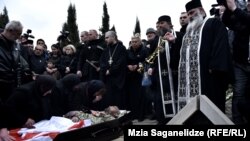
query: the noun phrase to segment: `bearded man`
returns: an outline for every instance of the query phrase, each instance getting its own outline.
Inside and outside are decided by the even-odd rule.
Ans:
[[[206,14],[201,4],[200,0],[192,0],[185,5],[188,15],[190,19],[185,36],[184,36],[180,54],[179,70],[178,71],[179,75],[178,88],[178,110],[184,107],[191,99],[191,98],[202,94],[207,96],[221,111],[225,112],[225,93],[227,89],[229,83],[230,73],[232,68],[232,64],[228,40],[227,30],[221,21],[215,18],[206,18]]]

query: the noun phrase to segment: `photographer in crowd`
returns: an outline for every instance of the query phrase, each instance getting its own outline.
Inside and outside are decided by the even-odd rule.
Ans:
[[[59,35],[57,39],[60,51],[63,52],[63,47],[68,46],[66,45],[71,44],[71,42],[68,36],[69,36],[70,32],[69,34],[69,31],[60,31],[61,34]]]
[[[30,60],[29,59],[29,56],[32,52],[34,48],[33,41],[34,37],[35,38],[32,34],[31,36],[32,31],[33,30],[29,29],[26,31],[27,32],[22,35],[21,36],[20,41],[21,39],[20,44],[21,44],[20,49],[21,54],[26,61]]]
[[[249,119],[249,97],[247,94],[247,90],[249,86],[250,75],[250,48],[249,44],[250,26],[250,22],[249,5],[250,1],[246,2],[245,0],[244,1],[226,0],[226,6],[227,8],[223,15],[222,19],[226,26],[230,29],[234,31],[233,50],[234,72],[234,76],[235,80],[233,89],[234,87],[232,106],[232,111],[233,121],[237,124],[243,124],[247,122],[245,119]]]

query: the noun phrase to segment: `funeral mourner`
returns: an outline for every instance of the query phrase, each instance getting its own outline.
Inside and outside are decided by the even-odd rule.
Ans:
[[[219,20],[215,18],[207,18],[206,14],[201,4],[200,0],[192,0],[185,5],[187,11],[190,18],[190,21],[187,27],[186,33],[183,39],[183,43],[181,48],[179,69],[178,106],[178,110],[180,110],[189,102],[191,98],[197,95],[205,95],[218,107],[223,111],[225,111],[225,96],[230,77],[229,76],[232,65],[227,34],[227,30],[223,23]]]
[[[131,37],[131,45],[127,51],[127,74],[126,79],[127,95],[127,99],[126,105],[133,115],[133,118],[140,120],[144,119],[145,110],[145,102],[146,100],[145,89],[142,85],[142,79],[145,72],[144,73],[144,68],[140,68],[140,63],[144,62],[146,57],[148,56],[148,48],[144,47],[142,43],[140,36],[140,34],[136,33],[135,35]]]
[[[4,102],[6,101],[11,94],[11,91],[18,85],[18,79],[17,79],[20,75],[19,71],[21,70],[20,65],[17,64],[20,63],[21,56],[16,41],[20,36],[22,34],[23,26],[19,21],[10,21],[5,27],[4,31],[0,35],[0,91],[1,89],[0,99]]]
[[[165,124],[180,112],[195,96],[200,95],[207,96],[221,111],[225,113],[226,97],[226,92],[230,83],[234,84],[234,98],[233,103],[235,123],[242,123],[237,121],[238,118],[250,118],[249,110],[244,99],[247,93],[248,82],[249,54],[249,33],[248,28],[249,12],[237,9],[227,9],[224,14],[224,25],[221,19],[207,17],[200,0],[192,0],[182,6],[187,10],[182,15],[189,19],[186,28],[180,32],[175,32],[171,18],[179,19],[178,14],[174,17],[168,13],[158,17],[156,25],[156,29],[150,28],[146,31],[147,41],[145,45],[141,36],[144,33],[133,34],[128,48],[125,47],[126,43],[118,39],[117,33],[111,29],[103,35],[98,35],[97,30],[93,29],[81,33],[82,43],[80,47],[71,42],[66,42],[62,44],[61,39],[68,39],[69,32],[65,32],[57,43],[51,44],[51,54],[45,58],[47,42],[43,41],[43,45],[39,44],[33,47],[33,41],[24,55],[22,51],[23,46],[21,43],[21,54],[19,53],[18,40],[22,34],[23,26],[19,21],[12,21],[7,24],[0,36],[0,107],[1,113],[6,115],[0,118],[0,128],[25,127],[33,127],[34,123],[55,116],[64,116],[74,110],[84,114],[90,114],[94,110],[102,111],[109,106],[113,106],[125,111],[130,110],[131,120],[137,119],[139,123],[146,118],[151,119],[156,119],[157,124]],[[233,68],[226,25],[234,30],[235,35],[233,53],[235,75],[232,75]],[[27,68],[30,72],[29,76],[32,76],[31,82],[22,81]],[[53,74],[59,71],[58,77],[52,78]],[[22,68],[24,64],[28,65],[26,69]],[[151,112],[150,115],[145,115],[147,111]],[[230,4],[233,0],[227,0]],[[230,80],[236,80],[235,84]],[[38,38],[45,39],[43,36]],[[241,24],[242,28],[237,26]],[[83,116],[77,119],[81,120]],[[42,75],[45,73],[50,75]]]
[[[227,0],[227,4],[228,8],[225,11],[222,17],[222,20],[225,25],[234,32],[233,49],[233,53],[234,69],[234,74],[235,80],[233,84],[234,88],[232,106],[232,115],[233,121],[237,124],[243,124],[247,121],[249,124],[250,118],[249,89],[250,71],[249,73],[250,65],[250,12],[250,1],[241,1],[241,3],[237,2],[233,0]]]
[[[95,79],[100,79],[100,65],[99,61],[102,53],[104,49],[103,45],[103,41],[102,39],[98,39],[98,35],[96,30],[90,30],[88,33],[88,41],[81,50],[79,58],[79,60],[77,68],[77,74],[79,74],[85,82],[86,81],[87,81]]]
[[[114,105],[119,107],[120,108],[124,108],[125,106],[125,100],[124,98],[125,94],[125,90],[126,68],[126,60],[127,52],[125,47],[122,42],[117,39],[117,34],[113,31],[109,31],[105,33],[105,41],[107,45],[107,46],[104,50],[102,55],[100,59],[100,66],[101,80],[106,84],[107,92],[103,99],[105,107],[109,105]]]
[[[156,116],[157,121],[158,119],[159,124],[164,124],[167,120],[164,118],[169,118],[175,116],[176,112],[175,100],[177,91],[177,80],[178,75],[177,72],[179,57],[179,53],[181,45],[182,38],[182,34],[177,33],[174,31],[170,16],[164,15],[159,17],[157,22],[159,27],[158,32],[158,37],[157,35],[154,42],[151,41],[150,48],[155,48],[154,52],[147,58],[147,63],[151,63],[151,67],[149,68],[148,73],[151,74],[152,72],[152,90],[154,93],[154,105]]]
[[[57,111],[57,110],[53,104],[57,105],[56,104],[57,101],[53,101],[52,99],[51,92],[55,85],[56,85],[56,81],[52,76],[48,75],[41,75],[37,76],[36,80],[23,85],[13,90],[14,91],[13,93],[7,101],[7,105],[11,108],[11,110],[15,111],[15,116],[11,117],[9,120],[11,121],[12,127],[18,128],[19,127],[25,127],[30,128],[37,122],[44,119],[48,119],[55,114],[54,113],[53,111]]]

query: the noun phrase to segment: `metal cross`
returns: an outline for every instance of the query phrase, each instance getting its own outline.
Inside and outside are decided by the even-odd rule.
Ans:
[[[169,73],[164,69],[162,72],[162,75],[165,76]]]
[[[112,65],[113,61],[111,57],[110,58],[108,62],[110,64],[108,65]]]

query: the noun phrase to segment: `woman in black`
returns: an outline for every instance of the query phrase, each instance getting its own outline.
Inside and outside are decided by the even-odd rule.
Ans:
[[[99,102],[102,98],[106,90],[105,86],[103,82],[99,80],[93,80],[86,82],[82,82],[75,86],[74,91],[74,96],[71,103],[72,103],[72,110],[80,110],[84,111],[89,112],[89,110],[103,110],[105,109],[100,109],[100,105]]]
[[[52,90],[56,83],[56,80],[52,77],[48,75],[40,75],[38,76],[37,76],[36,80],[26,84],[22,85],[14,90],[14,91],[11,97],[7,100],[7,104],[11,109],[11,110],[15,111],[16,116],[14,121],[13,119],[13,121],[11,126],[16,127],[32,127],[34,123],[44,119],[49,119],[52,115],[51,110],[53,107],[51,106],[52,102],[50,94],[51,94],[51,90]]]

